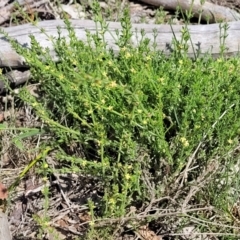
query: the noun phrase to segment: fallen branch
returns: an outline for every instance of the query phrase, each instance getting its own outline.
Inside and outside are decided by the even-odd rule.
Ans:
[[[200,56],[209,53],[217,58],[220,54],[220,47],[221,47],[224,34],[226,38],[224,43],[226,48],[225,55],[231,56],[238,54],[240,43],[240,21],[228,23],[227,33],[224,33],[223,24],[220,28],[220,24],[200,25],[191,25],[187,26],[191,39],[187,42],[188,46],[188,57],[194,57],[196,53]],[[57,27],[61,27],[61,36],[68,38],[68,32],[63,21],[61,20],[52,20],[40,22],[35,26],[31,24],[27,24],[1,29],[8,34],[10,38],[17,40],[21,45],[27,48],[31,48],[30,35],[34,36],[43,48],[48,47],[54,60],[58,60],[52,43],[49,39],[49,35],[55,38],[58,38],[58,31]],[[182,40],[182,30],[184,26],[178,25],[165,25],[143,24],[132,24],[132,30],[133,34],[131,39],[133,44],[137,46],[139,44],[138,39],[141,39],[141,30],[145,30],[145,37],[150,40],[150,45],[154,43],[154,32],[157,31],[156,44],[157,50],[163,51],[164,54],[169,55],[173,50],[172,40],[176,37],[177,42]],[[13,67],[17,67],[26,66],[22,57],[18,55],[4,35],[0,33],[0,67],[4,67],[8,66]],[[88,20],[71,20],[71,24],[79,40],[87,41],[86,30],[92,34],[96,33],[96,25],[94,21]],[[120,50],[116,43],[117,36],[114,30],[121,30],[121,26],[120,23],[114,22],[109,22],[108,30],[105,34],[105,39],[108,44],[108,47],[113,49],[116,53]],[[45,33],[42,33],[41,29],[45,29]],[[100,26],[98,24],[98,30],[100,30]],[[191,41],[193,45],[192,49]]]
[[[200,17],[201,15],[201,19],[210,23],[215,23],[223,21],[236,21],[240,19],[240,14],[237,12],[229,8],[213,4],[213,3],[206,2],[202,5],[200,0],[194,0],[192,4],[192,1],[190,0],[141,0],[142,2],[155,6],[159,7],[161,6],[166,10],[171,10],[175,11],[179,5],[183,12],[188,11],[192,8],[192,12],[196,18]]]
[[[225,56],[233,56],[238,54],[240,43],[240,22],[229,22],[227,27],[219,24],[201,25],[192,25],[186,26],[192,39],[187,41],[188,49],[187,53],[189,57],[194,58],[197,56],[203,56],[207,53],[211,54],[214,57],[219,57],[224,43],[225,50],[224,53]],[[11,38],[17,40],[21,45],[27,48],[31,48],[30,35],[34,36],[43,48],[49,47],[50,53],[54,61],[58,61],[52,42],[49,40],[49,36],[56,38],[58,38],[58,31],[57,26],[61,27],[61,36],[68,38],[68,32],[63,21],[61,20],[53,20],[40,22],[35,26],[28,24],[7,28],[2,28]],[[164,54],[169,55],[174,51],[173,39],[180,42],[182,38],[182,30],[184,26],[177,25],[169,26],[171,25],[133,24],[132,27],[133,34],[131,40],[136,47],[139,43],[137,39],[141,39],[141,35],[140,31],[142,28],[145,32],[145,37],[150,40],[150,45],[153,46],[154,40],[154,32],[156,29],[157,35],[156,40],[156,49],[162,51]],[[0,67],[4,68],[7,67],[13,69],[28,68],[27,64],[22,56],[18,55],[4,35],[0,33]],[[96,23],[90,20],[71,20],[72,27],[74,28],[77,38],[80,40],[87,41],[86,31],[87,30],[92,34],[96,33]],[[105,39],[108,44],[108,47],[113,49],[117,53],[120,49],[116,44],[116,40],[117,36],[115,31],[116,29],[121,30],[121,23],[109,22],[108,30],[105,34]],[[19,78],[21,83],[27,80],[23,78],[25,76],[29,78],[29,74],[22,74]],[[13,75],[16,79],[18,73],[8,75],[8,79]],[[45,33],[42,33],[41,29],[45,29]],[[13,78],[12,82],[17,83]],[[98,24],[98,29],[101,29]]]

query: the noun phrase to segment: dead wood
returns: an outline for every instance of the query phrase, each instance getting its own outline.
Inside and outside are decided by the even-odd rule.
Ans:
[[[13,2],[9,0],[1,0],[0,5],[0,24],[1,24],[7,21],[11,18],[11,14],[13,13],[16,14],[16,3],[15,1]],[[34,13],[34,11],[42,5],[44,4],[48,4],[50,2],[47,0],[40,0],[36,1],[32,0],[18,0],[17,2],[20,8],[21,6],[22,10],[22,11]]]
[[[200,25],[192,25],[186,26],[192,39],[187,41],[188,48],[188,56],[193,57],[196,55],[202,56],[207,53],[211,53],[214,57],[218,57],[220,53],[220,47],[224,39],[223,36],[226,34],[225,44],[226,49],[225,54],[229,56],[238,54],[240,43],[240,21],[228,23],[228,28],[225,34],[224,31],[220,24]],[[54,51],[53,43],[49,39],[49,35],[57,39],[58,37],[58,31],[57,27],[61,27],[61,37],[65,37],[68,38],[68,32],[63,21],[61,20],[50,20],[46,21],[40,22],[35,26],[31,24],[27,24],[6,28],[2,28],[8,35],[10,38],[14,39],[25,48],[31,48],[30,35],[33,35],[43,48],[48,47],[54,60],[57,61],[58,59]],[[137,46],[141,37],[140,29],[145,31],[145,37],[150,40],[150,45],[153,45],[154,41],[154,36],[153,32],[156,30],[157,34],[156,41],[156,49],[161,51],[168,56],[173,50],[173,40],[176,36],[176,41],[180,41],[182,37],[182,30],[184,26],[178,25],[165,25],[143,24],[132,24],[132,31],[133,34],[131,40],[133,45]],[[8,66],[17,68],[26,66],[23,57],[19,56],[13,48],[6,37],[2,34],[0,34],[0,67],[4,67]],[[87,41],[86,30],[92,34],[96,33],[96,26],[95,22],[90,20],[71,20],[72,27],[74,28],[77,38],[80,40]],[[109,22],[108,30],[105,34],[105,39],[108,43],[108,47],[113,49],[117,53],[120,49],[116,44],[117,36],[115,30],[120,30],[121,26],[120,23],[114,22]],[[45,33],[42,33],[41,29],[45,29]],[[98,24],[97,29],[100,30],[100,26]]]
[[[8,4],[9,0],[1,0],[0,4],[0,8],[3,7]]]
[[[203,56],[207,53],[211,54],[214,58],[220,56],[220,47],[225,39],[225,56],[232,56],[238,54],[240,45],[240,22],[237,21],[228,23],[227,33],[224,33],[223,26],[220,27],[220,24],[200,25],[189,25],[187,28],[192,39],[187,42],[188,48],[188,56],[192,58],[199,56]],[[30,37],[31,33],[34,36],[43,48],[49,47],[50,53],[54,61],[58,61],[53,45],[48,36],[58,38],[58,33],[57,26],[61,27],[61,36],[68,38],[68,32],[63,21],[61,20],[53,20],[51,21],[47,21],[39,22],[37,26],[27,24],[3,29],[9,36],[9,37],[18,41],[25,48],[31,48]],[[154,41],[154,36],[153,32],[156,30],[158,34],[156,40],[156,49],[161,51],[168,56],[174,50],[173,39],[180,41],[182,36],[182,30],[183,26],[177,25],[169,26],[171,25],[133,24],[132,29],[133,34],[131,39],[133,44],[137,46],[141,37],[140,29],[144,29],[146,38],[150,39],[150,45],[153,45]],[[0,67],[20,68],[24,67],[28,67],[22,56],[18,55],[4,35],[0,33]],[[71,20],[72,27],[74,28],[77,38],[84,41],[87,39],[86,30],[88,30],[91,34],[96,33],[96,25],[92,20]],[[115,31],[116,29],[120,30],[121,26],[120,23],[114,22],[109,22],[108,30],[105,34],[105,39],[108,44],[108,47],[113,49],[116,53],[120,50],[116,43],[117,36]],[[24,82],[23,75],[20,76],[21,82]],[[45,33],[42,33],[41,29],[45,29]],[[224,34],[226,34],[226,39],[223,38]],[[25,75],[29,77],[29,73]],[[97,28],[100,29],[99,24]]]
[[[9,226],[6,214],[2,212],[0,212],[0,240],[11,240],[12,238],[11,239],[11,234],[9,228]]]
[[[155,6],[159,7],[161,6],[166,10],[171,10],[175,11],[177,9],[178,5],[183,11],[184,12],[188,10],[189,11],[192,6],[192,11],[194,15],[194,17],[198,18],[201,13],[201,19],[208,22],[208,21],[211,23],[215,23],[223,21],[236,21],[240,19],[240,14],[234,10],[233,10],[229,8],[213,4],[214,3],[206,2],[202,5],[201,6],[200,0],[194,0],[192,4],[192,1],[190,0],[141,0],[142,2]]]

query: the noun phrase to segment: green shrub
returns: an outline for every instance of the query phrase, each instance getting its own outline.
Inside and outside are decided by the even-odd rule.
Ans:
[[[27,51],[16,45],[17,51],[24,56],[31,69],[34,81],[40,82],[40,98],[35,98],[23,89],[20,93],[20,98],[35,109],[36,114],[43,121],[45,130],[51,138],[48,143],[56,152],[56,159],[63,162],[63,167],[57,170],[63,172],[79,172],[100,178],[104,188],[104,194],[97,217],[121,217],[126,215],[129,206],[141,206],[154,199],[169,197],[176,200],[180,207],[189,195],[192,184],[199,185],[199,189],[187,203],[201,206],[212,205],[227,212],[234,199],[229,193],[230,187],[234,187],[234,183],[226,181],[221,185],[220,180],[228,178],[226,171],[230,166],[234,166],[237,153],[235,149],[238,144],[240,130],[239,87],[239,58],[225,59],[221,57],[215,61],[211,57],[191,59],[177,51],[171,56],[167,57],[156,51],[151,51],[151,46],[142,31],[142,39],[138,47],[133,47],[129,42],[131,35],[131,25],[126,13],[122,22],[123,30],[119,34],[119,43],[120,50],[118,55],[107,49],[104,37],[106,26],[102,20],[103,32],[95,35],[88,34],[88,41],[84,42],[78,40],[70,23],[66,20],[66,26],[69,31],[70,41],[61,36],[61,29],[59,29],[59,38],[54,41],[55,49],[60,61],[57,63],[52,61],[47,49],[43,50],[32,36],[32,51]],[[166,205],[158,204],[158,208],[171,206],[170,202]],[[226,195],[231,199],[224,203]],[[208,168],[217,161],[216,167]],[[202,213],[202,218],[207,218],[207,214]],[[153,194],[150,185],[155,190]]]

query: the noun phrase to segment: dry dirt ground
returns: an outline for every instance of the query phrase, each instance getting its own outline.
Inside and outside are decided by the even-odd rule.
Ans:
[[[96,203],[100,200],[103,195],[103,191],[100,179],[93,178],[88,176],[81,176],[72,174],[64,175],[52,175],[44,183],[42,179],[38,179],[37,175],[32,169],[24,179],[20,182],[11,198],[11,202],[9,206],[8,212],[10,227],[14,239],[48,239],[54,239],[54,233],[59,235],[58,239],[75,239],[82,236],[88,226],[85,222],[89,220],[88,210],[86,206],[87,200],[89,197]],[[27,163],[36,156],[34,151],[25,153],[17,149],[14,145],[11,140],[15,132],[0,132],[2,140],[1,150],[1,165],[0,182],[2,182],[7,186],[14,182],[19,174]],[[132,20],[136,22],[144,19],[151,23],[155,20],[157,8],[135,1],[130,2]],[[17,109],[13,110],[15,118],[7,119],[3,121],[16,121],[16,126],[29,127],[39,125],[38,119],[35,118],[28,106],[20,105]],[[50,185],[49,201],[50,205],[47,214],[49,218],[49,222],[54,230],[53,234],[43,232],[37,236],[39,227],[38,227],[45,213],[43,208],[44,202],[44,198],[42,192],[44,184]],[[240,0],[211,0],[211,2],[234,9],[240,12]],[[54,168],[60,167],[54,159],[54,154],[48,157],[47,161],[50,166]],[[133,232],[126,232],[121,239],[136,239]],[[25,142],[25,145],[31,150],[33,142]],[[0,112],[5,109],[5,103],[0,103]],[[51,19],[52,16],[42,14],[41,18]],[[8,103],[8,106],[13,109],[16,104]],[[87,13],[87,17],[91,19],[91,9]],[[152,230],[156,231],[160,228],[153,225]],[[102,1],[102,8],[107,7],[106,3]],[[161,226],[162,231],[166,230],[166,226]],[[166,17],[174,13],[166,12]],[[6,22],[3,26],[7,26],[10,22]],[[0,121],[4,120],[0,116]],[[171,238],[162,238],[166,240]]]

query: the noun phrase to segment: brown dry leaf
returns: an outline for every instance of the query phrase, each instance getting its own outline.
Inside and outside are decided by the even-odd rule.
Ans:
[[[0,184],[0,199],[3,200],[7,199],[8,195],[8,191],[6,187],[1,183]]]
[[[67,228],[68,226],[66,222],[62,219],[61,219],[56,222],[59,226],[63,228]]]
[[[80,213],[78,216],[81,222],[84,222],[91,221],[91,218],[88,212],[82,212],[84,213]]]
[[[162,237],[161,236],[157,236],[153,231],[149,230],[149,229],[146,225],[139,228],[139,229],[135,231],[136,235],[142,240],[162,240]]]

